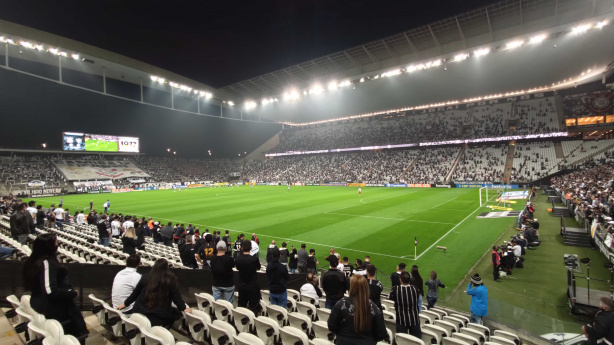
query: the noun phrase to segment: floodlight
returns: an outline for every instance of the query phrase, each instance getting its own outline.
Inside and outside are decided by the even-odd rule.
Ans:
[[[245,109],[248,110],[256,107],[257,106],[256,102],[252,101],[246,101],[244,104]]]
[[[360,79],[361,84],[362,83],[366,80],[365,79],[364,77]]]
[[[15,42],[11,39],[6,39],[6,42],[10,44],[15,44]]]
[[[43,45],[36,45],[36,47],[35,47],[37,50],[42,51],[44,49]]]
[[[540,35],[539,35],[531,37],[529,44],[536,44],[540,43],[546,39],[548,37],[544,34]]]
[[[505,47],[505,49],[514,49],[519,47],[523,45],[525,41],[519,40],[516,41],[512,41],[507,43]]]
[[[606,25],[608,24],[608,22],[604,20],[605,21],[598,22],[595,26],[595,28],[601,29],[602,28]]]
[[[72,54],[71,57],[76,60],[79,60],[79,54]]]
[[[24,48],[34,49],[34,45],[32,43],[25,41],[21,41],[19,42],[21,46],[26,47]]]
[[[226,103],[230,106],[234,106],[236,104],[234,102],[230,101],[229,101]]]
[[[459,54],[454,57],[453,62],[463,61],[469,57],[469,54],[465,53],[461,53],[463,54]]]
[[[583,24],[585,25],[580,25],[573,28],[572,27],[571,33],[574,34],[580,34],[584,33],[590,29],[592,25],[588,24]]]
[[[309,93],[312,94],[320,94],[325,91],[324,90],[320,85],[315,85],[310,89]]]
[[[333,81],[328,84],[328,89],[332,91],[333,90],[337,89],[338,87],[337,82],[335,81]]]
[[[491,49],[489,48],[482,48],[474,51],[474,56],[478,57],[486,55],[490,53]]]

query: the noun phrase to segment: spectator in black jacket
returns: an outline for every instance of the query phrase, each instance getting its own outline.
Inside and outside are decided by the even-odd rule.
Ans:
[[[335,305],[344,295],[348,288],[348,281],[345,276],[345,274],[337,269],[338,261],[332,260],[328,261],[330,262],[330,269],[322,275],[322,287],[326,295],[326,302],[325,307],[332,310]]]
[[[607,297],[602,297],[600,301],[600,306],[601,310],[596,314],[593,323],[582,326],[582,330],[585,336],[588,338],[587,345],[595,345],[600,339],[604,339],[604,344],[614,344],[614,299]]]
[[[223,299],[233,304],[235,287],[233,267],[235,267],[235,260],[230,255],[226,255],[226,242],[220,241],[217,245],[217,254],[210,260],[210,264],[213,277],[212,289],[212,293],[215,300]]]
[[[390,275],[391,283],[392,286],[397,286],[401,285],[400,282],[400,274],[405,271],[406,271],[406,264],[404,263],[400,263],[397,267],[397,272],[395,272]]]
[[[99,236],[99,240],[98,244],[108,247],[110,239],[111,233],[110,223],[107,220],[107,215],[103,214],[100,221],[98,221],[97,226]]]
[[[129,313],[139,313],[145,315],[149,320],[152,326],[156,326],[171,327],[174,322],[182,317],[181,312],[191,313],[192,311],[183,301],[180,293],[178,289],[179,284],[176,276],[169,269],[168,261],[164,259],[157,259],[149,274],[143,275],[141,279],[129,297],[116,309],[121,310],[128,305],[135,304]],[[171,303],[174,303],[177,308],[173,307]]]
[[[388,337],[382,312],[373,302],[369,300],[369,290],[367,282],[363,277],[356,275],[350,278],[350,287],[349,296],[342,299],[337,303],[332,310],[327,323],[329,330],[336,335],[336,345],[374,345]]]
[[[382,309],[381,304],[381,294],[383,291],[383,286],[381,282],[375,279],[376,269],[374,265],[370,264],[366,267],[368,285],[370,293],[370,299],[380,310]]]
[[[289,278],[289,274],[286,267],[279,262],[280,256],[280,250],[276,247],[272,247],[267,253],[267,257],[270,251],[272,261],[267,265],[266,274],[268,279],[270,294],[270,303],[273,305],[277,305],[285,308],[287,304],[287,282]]]
[[[413,265],[411,271],[412,284],[417,290],[419,295],[418,296],[418,304],[419,312],[423,311],[422,310],[422,305],[424,293],[424,282],[422,278],[419,273],[417,265]]]
[[[273,251],[273,250],[277,248],[274,240],[273,240],[267,249],[266,257],[266,261],[267,265],[271,262],[273,261],[272,255]]]
[[[184,266],[194,269],[198,269],[198,264],[195,257],[196,250],[193,244],[193,236],[188,235],[185,238],[186,243],[179,247],[179,251],[180,257]]]
[[[11,234],[13,238],[21,244],[26,244],[28,236],[30,232],[30,226],[29,221],[26,214],[26,203],[22,203],[16,205],[14,213],[10,217],[10,224]]]
[[[57,320],[63,324],[64,332],[81,339],[82,343],[89,332],[79,308],[75,302],[78,292],[71,287],[68,278],[68,269],[57,260],[57,242],[54,234],[41,234],[34,242],[31,256],[25,262],[23,268],[24,287],[31,292],[30,304],[33,309],[47,318]]]
[[[282,246],[280,249],[280,260],[279,260],[281,264],[287,267],[288,265],[289,252],[287,248],[287,243],[283,241]]]
[[[243,254],[237,255],[236,261],[236,267],[239,272],[239,279],[236,285],[239,296],[238,305],[240,307],[247,307],[256,314],[261,311],[260,302],[261,296],[259,287],[257,283],[257,272],[261,267],[259,260],[256,256],[251,256],[250,253],[252,245],[250,240],[244,240],[242,246]]]
[[[293,274],[297,272],[298,266],[298,253],[295,247],[291,245],[291,249],[289,255],[289,261],[288,265],[289,269],[289,273]]]
[[[38,229],[43,229],[44,227],[45,218],[45,214],[43,210],[42,209],[42,205],[37,205],[36,207],[37,211],[36,216],[36,225]]]

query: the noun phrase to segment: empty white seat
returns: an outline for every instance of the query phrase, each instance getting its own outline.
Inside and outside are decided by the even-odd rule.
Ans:
[[[506,338],[500,337],[502,336],[498,336],[492,335],[494,336],[490,336],[489,341],[492,342],[497,343],[501,345],[515,345],[515,342]]]
[[[433,325],[426,325],[422,328],[425,329],[430,330],[438,335],[440,339],[447,336],[450,336],[449,332],[445,329],[441,327]]]
[[[485,326],[473,323],[468,323],[465,328],[473,330],[478,332],[481,333],[486,342],[490,336],[492,334],[491,333],[489,328]]]
[[[213,306],[215,313],[216,319],[225,321],[231,323],[232,323],[233,318],[232,311],[233,307],[231,303],[225,300],[218,300],[213,302]]]
[[[331,311],[330,309],[318,308],[316,310],[317,317],[319,321],[327,321],[330,315]]]
[[[334,342],[335,338],[336,338],[335,334],[330,331],[328,327],[328,325],[326,321],[317,321],[312,323],[312,327],[316,338],[323,339],[325,339],[329,341]]]
[[[141,345],[142,331],[147,331],[151,328],[151,324],[149,320],[144,314],[134,313],[128,316],[125,314],[123,319],[125,328],[124,337],[129,340],[131,345]]]
[[[426,310],[423,309],[421,313],[422,314],[429,316],[433,320],[442,319],[438,313],[432,311]]]
[[[193,339],[198,342],[202,342],[209,337],[209,330],[208,325],[212,323],[209,314],[201,310],[197,310],[193,309],[191,313],[185,313],[186,319],[190,333]]]
[[[427,315],[419,314],[420,321],[421,327],[427,324],[433,324],[433,320],[428,316]]]
[[[481,344],[479,338],[477,338],[471,335],[457,332],[452,334],[452,337],[463,341],[469,344],[470,345],[479,345]]]
[[[88,297],[92,302],[94,306],[91,311],[97,317],[99,324],[104,325],[106,322],[106,311],[104,307],[105,302],[102,300],[96,297],[92,294],[91,293]]]
[[[287,296],[288,298],[292,298],[296,301],[300,301],[300,298],[301,296],[299,291],[292,289],[287,289]]]
[[[470,322],[470,321],[469,317],[466,316],[461,314],[455,313],[449,313],[449,316],[457,318],[463,321],[465,326],[467,326]]]
[[[512,333],[500,330],[494,330],[493,335],[499,337],[507,339],[513,341],[516,345],[520,345],[521,342],[520,341],[519,337]]]
[[[104,307],[107,313],[107,317],[105,325],[110,328],[115,336],[118,337],[122,336],[122,325],[123,327],[122,313],[105,303]]]
[[[306,335],[310,336],[312,333],[312,325],[311,318],[306,315],[294,312],[289,314],[288,313],[288,318],[290,326],[302,330]]]
[[[145,338],[145,345],[175,345],[175,340],[172,334],[166,329],[162,327],[158,326],[154,326],[147,330],[142,330],[143,337]]]
[[[307,302],[314,305],[315,307],[316,303],[316,300],[314,298],[301,294],[300,297],[299,301]]]
[[[287,326],[280,329],[281,337],[282,341],[282,345],[309,345],[309,339],[304,332],[291,326]]]
[[[298,311],[297,308],[297,300],[288,297],[287,300],[287,308],[288,312],[294,312]]]
[[[440,318],[443,318],[444,316],[448,316],[448,313],[444,310],[440,308],[436,307],[432,307],[434,308],[428,309],[428,311],[434,312],[440,315]]]
[[[456,338],[448,337],[444,337],[442,340],[442,344],[445,345],[470,345],[470,344],[462,340]]]
[[[234,340],[233,336],[236,335],[236,331],[232,325],[226,322],[218,320],[214,320],[209,326],[211,337],[211,341],[212,345],[225,345],[230,344],[234,345]]]
[[[440,342],[440,336],[436,333],[429,330],[423,328],[422,331],[422,336],[421,338],[426,345],[431,344],[439,344]]]
[[[312,303],[304,302],[301,301],[296,303],[297,308],[299,313],[306,315],[312,319],[312,321],[315,321],[317,317],[315,305],[311,304]]]
[[[396,320],[396,314],[388,311],[382,311],[384,319],[387,319]]]
[[[196,301],[197,299],[198,309],[207,313],[211,316],[213,316],[213,303],[215,300],[212,295],[207,293],[202,292],[200,293],[195,293]]]
[[[269,305],[266,307],[267,313],[272,319],[277,320],[280,327],[281,327],[285,326],[288,322],[288,313],[286,309],[278,306],[273,305]]]
[[[389,319],[384,319],[385,325],[388,330],[392,333],[392,338],[394,338],[396,334],[396,321]]]
[[[465,325],[464,321],[456,317],[452,316],[444,316],[443,319],[445,321],[453,323],[457,325],[458,329],[459,329],[466,326]]]
[[[269,304],[270,306],[270,291],[268,290],[261,290],[261,293],[262,299],[268,307]]]
[[[458,331],[459,330],[457,325],[453,323],[447,321],[441,320],[435,320],[433,324],[437,326],[439,326],[447,330],[449,334],[451,334]]]
[[[421,339],[408,334],[401,333],[397,333],[395,337],[396,344],[399,345],[425,345],[423,341]]]
[[[279,341],[280,337],[279,325],[277,321],[265,316],[259,316],[255,318],[256,332],[259,338],[267,345],[271,345],[275,344]]]
[[[6,296],[6,300],[12,305],[13,309],[16,309],[21,306],[21,302],[17,297],[16,295],[11,295],[7,297]]]
[[[235,344],[238,345],[265,345],[265,344],[261,339],[256,336],[252,334],[242,332],[237,335],[234,335]]]
[[[484,334],[484,333],[477,330],[473,328],[467,327],[465,327],[460,329],[460,333],[467,334],[477,338],[480,339],[480,342],[484,342],[488,340],[488,339]]]
[[[44,324],[44,329],[46,334],[44,343],[50,345],[60,345],[60,341],[64,334],[63,328],[60,322],[56,320],[47,319]]]
[[[248,332],[252,332],[255,328],[255,314],[250,310],[246,308],[238,307],[232,310],[233,314],[234,324],[237,329],[239,333]]]
[[[66,345],[81,345],[81,344],[78,339],[71,335],[63,335],[60,339],[59,343],[57,344]]]

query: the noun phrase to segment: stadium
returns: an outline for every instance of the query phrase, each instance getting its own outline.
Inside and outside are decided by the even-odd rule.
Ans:
[[[0,265],[4,278],[0,284],[0,344],[284,344],[393,344],[490,345],[610,343],[614,340],[614,264],[614,5],[611,0],[504,0],[452,5],[444,0],[429,5],[387,4],[387,19],[374,19],[382,8],[370,3],[361,8],[361,25],[352,26],[321,5],[313,17],[301,12],[312,5],[244,4],[232,15],[202,4],[176,18],[174,12],[136,15],[127,7],[89,8],[73,25],[83,25],[82,33],[69,24],[46,26],[57,13],[43,4],[35,14],[18,7],[0,16],[0,105],[4,115],[0,133]],[[360,291],[366,291],[373,321],[357,332]],[[301,25],[321,35],[313,42],[298,42],[308,34],[296,28]],[[87,30],[110,18],[117,21],[117,28]],[[261,30],[274,38],[266,42],[251,42]],[[203,23],[198,10],[222,17]],[[328,34],[347,45],[327,46]],[[148,21],[154,31],[144,34],[141,22]],[[474,295],[478,289],[489,293],[481,302]],[[240,23],[245,12],[258,18]],[[85,10],[76,4],[65,15]],[[340,11],[358,11],[353,3]],[[412,20],[401,21],[405,10]],[[488,313],[477,312],[480,302]]]

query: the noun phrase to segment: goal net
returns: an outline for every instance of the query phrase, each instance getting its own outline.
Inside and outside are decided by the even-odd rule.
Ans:
[[[501,206],[501,202],[499,200],[504,190],[499,188],[495,189],[487,187],[481,187],[479,190],[479,197],[480,207]]]

